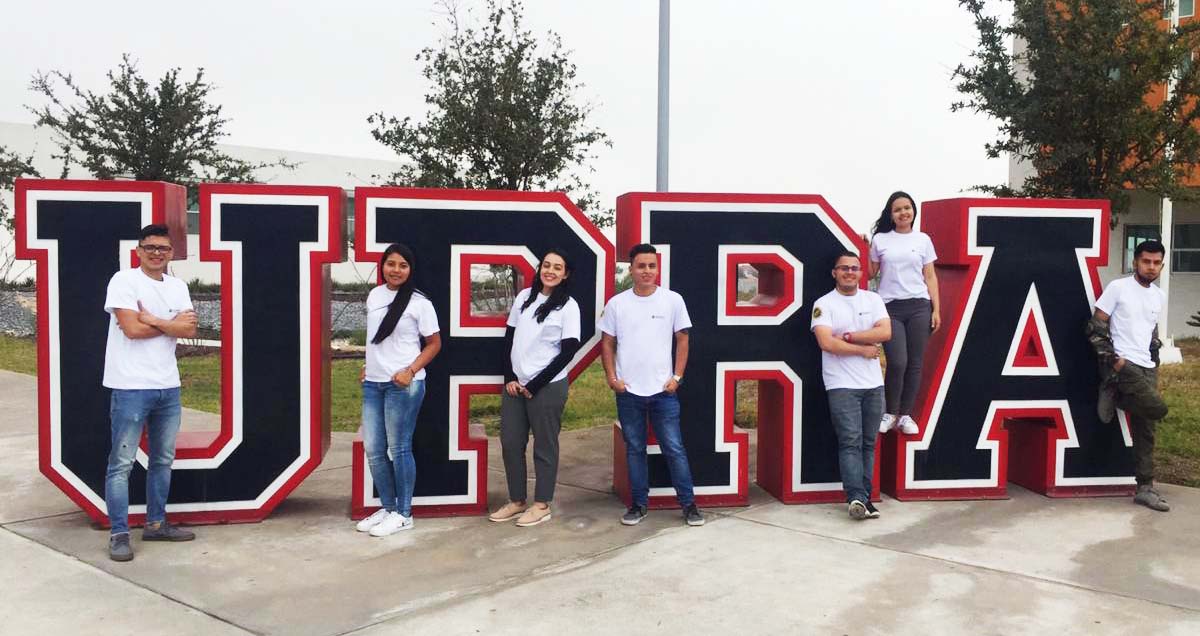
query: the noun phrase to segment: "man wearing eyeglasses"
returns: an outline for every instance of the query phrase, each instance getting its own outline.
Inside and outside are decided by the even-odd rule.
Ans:
[[[180,378],[175,357],[176,339],[194,337],[198,321],[185,283],[165,273],[173,251],[166,226],[154,224],[141,229],[137,253],[140,266],[115,273],[108,286],[104,309],[111,315],[105,357],[103,385],[112,390],[110,407],[111,439],[105,483],[105,501],[110,524],[109,557],[117,562],[133,559],[128,522],[128,489],[129,477],[144,427],[148,438],[148,462],[146,480],[146,510],[142,541],[186,541],[194,539],[193,533],[168,524],[165,511],[181,415]]]
[[[855,520],[878,518],[880,514],[871,501],[875,441],[884,408],[884,382],[879,360],[879,345],[891,339],[891,324],[882,299],[878,294],[859,288],[861,262],[857,254],[845,250],[835,260],[832,271],[836,287],[815,302],[812,314],[811,328],[822,351],[822,374],[829,402],[831,419],[839,442],[839,464],[842,483],[847,499],[849,516]]]

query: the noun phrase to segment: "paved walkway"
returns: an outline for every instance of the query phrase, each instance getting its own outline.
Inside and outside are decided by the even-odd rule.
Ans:
[[[750,507],[708,511],[709,523],[700,529],[683,526],[677,512],[657,511],[636,528],[620,526],[621,503],[609,493],[611,432],[602,428],[563,434],[563,462],[553,521],[528,530],[475,518],[418,519],[415,530],[379,540],[354,532],[347,516],[350,482],[350,435],[338,434],[322,466],[263,524],[198,527],[198,541],[182,544],[142,544],[134,531],[135,561],[121,565],[106,559],[106,535],[37,472],[34,379],[0,371],[0,616],[3,633],[341,634],[474,633],[524,634],[690,632],[698,633],[975,634],[1198,634],[1200,621],[1200,490],[1163,486],[1176,510],[1164,515],[1135,506],[1127,499],[1051,500],[1011,486],[1012,499],[1001,501],[904,503],[884,499],[882,519],[851,523],[840,505],[785,506],[753,486]],[[504,499],[498,443],[492,439],[490,498],[495,506]],[[188,414],[192,425],[205,426],[204,414]]]

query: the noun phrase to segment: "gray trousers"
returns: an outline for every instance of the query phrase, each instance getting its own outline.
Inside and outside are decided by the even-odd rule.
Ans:
[[[508,489],[509,499],[513,501],[525,501],[527,497],[527,478],[526,449],[531,430],[534,438],[535,501],[548,503],[553,500],[557,475],[559,456],[559,436],[562,415],[568,395],[568,379],[549,383],[531,399],[509,396],[506,392],[502,394],[500,436]]]
[[[891,322],[892,338],[883,344],[886,357],[885,391],[886,397],[885,412],[896,415],[911,415],[920,382],[925,351],[932,330],[931,325],[932,306],[930,299],[917,298],[891,301],[885,304]]]

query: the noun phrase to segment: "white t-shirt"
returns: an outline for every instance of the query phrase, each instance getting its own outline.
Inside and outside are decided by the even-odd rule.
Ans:
[[[151,278],[138,267],[121,271],[113,275],[108,284],[104,309],[110,316],[104,364],[103,386],[114,389],[164,389],[180,387],[181,383],[175,356],[176,338],[165,334],[146,339],[130,339],[120,330],[115,309],[127,309],[137,312],[139,300],[144,309],[159,318],[169,320],[184,310],[193,309],[186,284],[177,278],[164,274],[161,281]]]
[[[1132,363],[1145,368],[1155,368],[1149,350],[1151,339],[1165,300],[1165,293],[1152,282],[1149,287],[1142,287],[1133,275],[1110,282],[1094,306],[1110,316],[1110,333],[1116,354]]]
[[[820,326],[831,327],[834,337],[841,338],[844,333],[869,330],[879,321],[888,317],[882,298],[874,292],[860,289],[852,296],[843,295],[835,288],[815,302],[811,322],[811,331]],[[879,359],[869,359],[859,355],[839,355],[822,350],[822,373],[826,389],[871,389],[883,386],[883,378]]]
[[[878,292],[885,302],[895,300],[919,298],[929,299],[930,295],[923,274],[923,267],[937,259],[933,244],[928,235],[915,230],[908,233],[900,233],[893,231],[875,234],[870,247],[869,258],[872,263],[880,263],[880,276]]]
[[[509,314],[507,325],[514,328],[514,336],[510,359],[519,384],[525,385],[546,368],[561,351],[561,339],[581,338],[580,311],[575,299],[569,297],[563,307],[548,314],[543,322],[538,323],[535,312],[550,297],[541,294],[523,312],[521,308],[531,293],[531,288],[527,288],[518,293]],[[569,369],[565,368],[551,380],[556,382],[567,377]]]
[[[409,366],[419,355],[421,350],[420,337],[440,332],[433,304],[422,294],[414,291],[409,302],[391,334],[382,343],[374,344],[372,340],[385,316],[392,301],[398,292],[388,289],[386,285],[379,285],[370,292],[366,301],[367,323],[366,379],[375,382],[386,382],[391,380],[395,373]],[[423,367],[413,378],[420,381],[427,376]]]
[[[616,366],[617,377],[624,381],[627,392],[644,397],[661,393],[666,382],[674,375],[672,350],[675,332],[690,328],[692,324],[682,297],[676,292],[659,287],[651,295],[643,297],[635,294],[632,288],[616,295],[608,301],[599,324],[599,329],[617,339]]]

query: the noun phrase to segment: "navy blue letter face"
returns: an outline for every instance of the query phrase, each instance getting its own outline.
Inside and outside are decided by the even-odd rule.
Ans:
[[[417,476],[413,504],[416,514],[477,514],[487,512],[487,439],[470,437],[468,421],[471,394],[499,393],[508,354],[503,337],[510,300],[492,298],[492,291],[473,294],[472,270],[499,268],[516,273],[512,294],[531,283],[541,255],[553,247],[569,252],[574,263],[573,290],[581,312],[582,346],[569,367],[572,380],[597,356],[599,341],[596,319],[612,289],[614,260],[611,245],[567,198],[560,194],[384,188],[356,189],[356,260],[376,263],[388,244],[400,241],[413,249],[417,262],[414,273],[417,286],[432,302],[438,316],[442,350],[427,368],[425,396],[412,442]],[[360,441],[355,444],[352,512],[361,517],[380,504],[364,460]]]
[[[943,313],[949,316],[944,331],[930,346],[923,403],[918,405],[921,435],[900,445],[895,465],[896,494],[903,498],[1001,497],[1009,480],[1042,493],[1061,496],[1121,492],[1133,484],[1129,436],[1123,414],[1119,423],[1102,424],[1096,413],[1098,375],[1095,357],[1083,332],[1100,289],[1096,267],[1107,260],[1108,212],[1099,202],[955,199],[925,203],[924,224],[938,251]]]
[[[180,521],[213,522],[262,519],[319,464],[328,441],[327,365],[327,263],[341,261],[340,189],[332,188],[282,188],[218,185],[201,187],[202,258],[222,261],[222,416],[219,430],[180,432],[167,512]],[[162,183],[48,181],[22,181],[18,189],[18,239],[21,256],[37,261],[39,274],[39,418],[42,470],[96,521],[106,523],[103,495],[109,432],[109,391],[101,386],[109,317],[103,310],[107,282],[117,270],[136,265],[134,251],[141,226],[163,222],[171,228],[175,259],[186,258],[184,188]],[[139,451],[129,485],[131,522],[139,523],[145,514],[145,448]]]
[[[653,243],[660,253],[660,283],[684,296],[693,324],[686,378],[679,391],[682,433],[692,471],[697,501],[703,505],[745,505],[748,501],[748,438],[733,428],[736,382],[758,382],[758,484],[785,502],[839,501],[842,497],[837,461],[837,449],[820,370],[820,351],[809,330],[812,302],[832,289],[831,262],[843,249],[863,253],[866,247],[821,197],[802,195],[735,195],[636,193],[622,196],[618,202],[618,253],[625,254],[635,243]],[[653,441],[648,447],[652,505],[674,505],[674,494],[664,458]],[[614,473],[618,492],[628,499],[623,443],[617,434]],[[743,283],[751,278],[757,281],[751,289]]]

